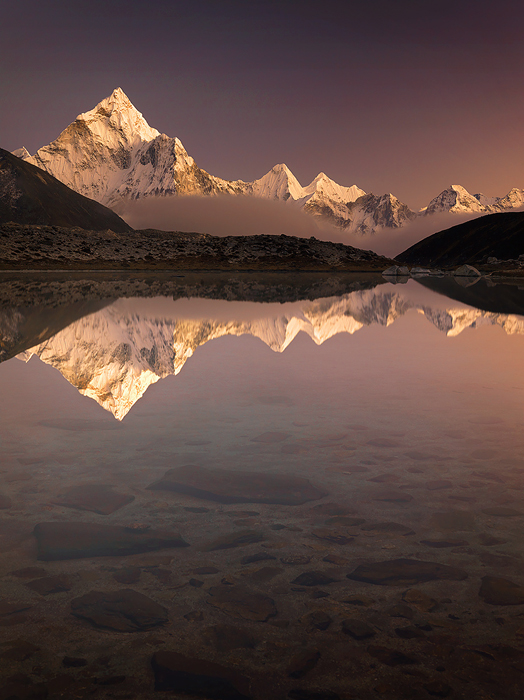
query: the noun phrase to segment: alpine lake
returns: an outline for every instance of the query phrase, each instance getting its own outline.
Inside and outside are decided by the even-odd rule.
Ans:
[[[209,698],[221,700],[429,700],[433,698],[518,700],[524,689],[524,368],[524,282],[483,279],[461,283],[452,277],[422,277],[395,284],[376,274],[199,273],[13,273],[0,274],[0,700],[60,698]]]

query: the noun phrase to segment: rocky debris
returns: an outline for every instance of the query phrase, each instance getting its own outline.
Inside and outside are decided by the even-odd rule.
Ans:
[[[336,580],[320,571],[309,571],[301,574],[292,581],[293,584],[300,586],[305,586],[309,587],[316,586],[323,586],[337,581]]]
[[[486,576],[482,578],[479,594],[487,603],[493,605],[520,605],[524,604],[524,586],[516,583],[508,579],[490,576]]]
[[[145,532],[136,531],[132,529],[120,526],[80,522],[65,522],[61,521],[41,523],[35,526],[34,532],[37,542],[39,560],[47,561],[104,556],[122,556],[177,547],[185,547],[190,546],[177,533],[150,529]]]
[[[375,630],[365,622],[361,620],[349,618],[342,620],[342,632],[359,641],[370,638],[376,635]]]
[[[52,501],[53,504],[69,508],[89,511],[105,515],[111,514],[134,500],[134,496],[120,494],[113,491],[111,487],[106,485],[95,485],[88,484],[75,486],[69,489],[62,495]]]
[[[152,490],[169,490],[199,498],[226,503],[260,503],[284,505],[301,505],[312,500],[317,500],[325,496],[327,492],[313,485],[305,478],[287,474],[275,474],[260,472],[245,472],[215,469],[209,469],[194,465],[187,465],[169,470],[160,480],[147,487]]]
[[[245,530],[243,531],[235,532],[222,535],[204,548],[204,551],[213,551],[234,548],[260,542],[266,539],[265,535],[261,532],[257,531]]]
[[[83,667],[87,666],[88,662],[85,658],[81,657],[75,657],[65,656],[62,660],[62,666],[69,668],[76,668]]]
[[[341,601],[345,604],[352,605],[359,607],[370,607],[377,603],[375,599],[365,595],[352,595]]]
[[[394,629],[395,633],[399,638],[404,639],[422,639],[426,637],[423,631],[416,627],[411,625]]]
[[[382,272],[382,275],[386,277],[395,277],[399,276],[408,277],[410,276],[410,269],[406,266],[392,265]]]
[[[71,590],[73,583],[70,577],[63,575],[48,576],[31,581],[26,584],[25,585],[32,590],[44,596],[52,594]]]
[[[0,222],[0,268],[15,269],[125,269],[261,271],[265,270],[306,271],[381,271],[390,260],[371,251],[331,242],[285,235],[217,236],[202,233],[168,232],[155,230],[133,231],[122,233],[115,232],[116,226],[106,226],[106,230],[85,230],[81,228],[62,228],[58,225],[24,225]],[[81,222],[83,226],[90,228],[89,224]]]
[[[450,580],[461,581],[467,578],[467,573],[458,568],[442,564],[411,559],[398,559],[394,560],[360,565],[346,577],[352,580],[381,585],[407,585],[435,580]]]
[[[209,589],[208,592],[210,596],[206,602],[216,608],[221,610],[232,617],[255,621],[266,621],[277,614],[277,610],[273,599],[261,593],[250,590],[243,586],[216,586]]]
[[[161,626],[168,622],[167,609],[141,593],[128,589],[108,592],[93,591],[71,601],[71,611],[74,616],[88,621],[96,627],[122,632],[139,632]]]
[[[157,651],[152,658],[152,666],[155,677],[155,691],[169,691],[177,693],[193,695],[220,700],[251,700],[250,681],[234,667],[229,668],[207,660],[191,657],[172,651]]]

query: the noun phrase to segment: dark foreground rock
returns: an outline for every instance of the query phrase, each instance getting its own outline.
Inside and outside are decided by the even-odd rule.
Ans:
[[[105,515],[111,514],[134,500],[134,496],[126,495],[115,492],[109,486],[103,485],[92,485],[80,485],[72,487],[62,495],[52,501],[53,504],[73,509],[89,511]]]
[[[263,594],[248,589],[240,585],[238,586],[216,586],[209,589],[210,598],[206,601],[212,606],[223,611],[232,617],[255,621],[266,621],[277,614],[277,610],[273,599]]]
[[[136,632],[143,631],[163,625],[168,621],[167,611],[164,607],[142,594],[130,589],[123,589],[118,591],[108,592],[93,591],[71,601],[71,612],[74,616],[88,621],[97,627],[123,632]]]
[[[180,653],[169,651],[159,651],[154,654],[151,662],[155,676],[155,691],[170,691],[178,693],[185,693],[215,700],[249,700],[251,696],[249,680],[236,669],[227,667],[205,660],[188,657]]]
[[[189,546],[178,533],[149,529],[145,531],[119,526],[77,522],[48,522],[35,525],[34,532],[37,542],[39,560],[47,561],[104,556],[120,556],[159,550],[169,548]]]
[[[490,576],[483,577],[479,595],[484,599],[486,603],[493,605],[520,605],[524,604],[524,586],[515,583],[508,579]]]
[[[284,505],[301,505],[309,501],[318,500],[328,493],[313,485],[305,478],[287,474],[271,474],[259,472],[244,472],[228,470],[210,469],[193,465],[187,465],[169,470],[160,480],[150,485],[147,489],[156,490],[167,490],[225,504],[238,503],[260,503]]]
[[[352,580],[381,585],[408,585],[435,580],[453,580],[460,581],[467,578],[467,573],[460,569],[438,563],[406,559],[394,560],[360,565],[346,577]]]

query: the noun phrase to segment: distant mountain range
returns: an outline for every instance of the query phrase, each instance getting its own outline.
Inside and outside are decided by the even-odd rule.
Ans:
[[[260,197],[264,199],[286,201],[311,215],[349,232],[367,235],[383,228],[399,228],[418,217],[445,212],[465,214],[493,213],[518,209],[524,206],[524,189],[513,188],[504,198],[490,198],[480,194],[473,195],[459,185],[452,185],[437,196],[422,210],[416,213],[390,193],[377,196],[354,185],[347,187],[339,185],[322,172],[304,188],[285,164],[279,164],[260,179],[251,182],[225,180],[210,174],[198,167],[178,138],[169,137],[149,126],[121,89],[117,89],[93,109],[80,115],[52,143],[39,149],[32,157],[24,147],[12,152],[18,157],[46,171],[78,193],[114,209],[123,201],[155,196],[180,195],[213,195],[224,194]]]

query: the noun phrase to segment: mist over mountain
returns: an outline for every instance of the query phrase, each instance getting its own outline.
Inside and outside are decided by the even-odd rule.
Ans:
[[[256,181],[246,182],[239,180],[226,180],[208,173],[197,165],[178,138],[170,137],[151,127],[121,89],[117,89],[90,111],[81,114],[50,144],[41,148],[32,156],[23,148],[17,149],[16,155],[46,171],[80,194],[94,199],[122,213],[134,226],[139,218],[144,227],[159,227],[153,218],[157,216],[152,207],[150,220],[146,219],[146,209],[134,209],[130,203],[154,197],[196,196],[216,198],[221,195],[283,203],[295,212],[306,215],[318,225],[323,237],[348,242],[350,236],[360,237],[385,232],[391,233],[412,225],[440,214],[473,216],[488,213],[518,209],[524,205],[524,190],[514,188],[504,197],[491,197],[481,194],[472,195],[460,185],[450,185],[419,212],[414,211],[390,193],[379,195],[367,193],[355,184],[343,187],[321,172],[306,187],[301,184],[286,165],[281,162]],[[256,221],[257,209],[237,211],[252,234],[272,231],[291,233],[290,228],[306,226],[305,219],[289,217],[283,208],[273,210],[270,223]],[[166,229],[199,230],[198,204],[193,206],[183,203],[170,220],[164,215]],[[343,238],[333,238],[337,230],[344,234]],[[434,222],[431,233],[438,229]],[[401,244],[396,251],[406,246]]]

